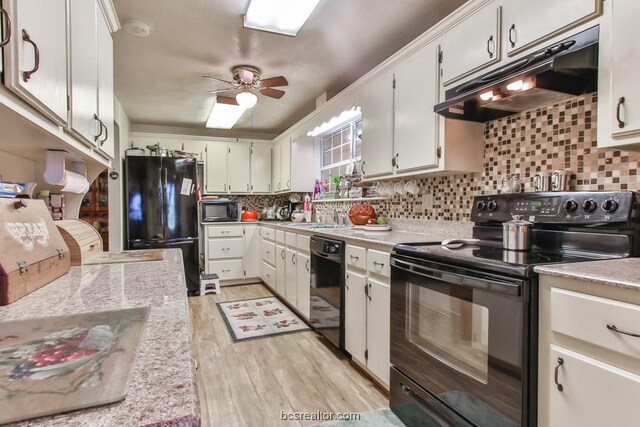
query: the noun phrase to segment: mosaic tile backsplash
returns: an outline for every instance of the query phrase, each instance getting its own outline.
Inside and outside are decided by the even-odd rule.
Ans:
[[[596,127],[597,97],[595,93],[574,98],[561,103],[544,107],[487,123],[485,133],[484,170],[480,173],[451,176],[429,177],[417,179],[421,191],[416,195],[397,195],[387,200],[371,203],[378,213],[394,219],[449,220],[469,220],[473,196],[498,193],[503,175],[519,174],[526,190],[530,191],[532,177],[539,171],[565,169],[573,172],[569,187],[573,190],[640,190],[637,168],[640,161],[640,153],[617,150],[600,150],[596,148]]]

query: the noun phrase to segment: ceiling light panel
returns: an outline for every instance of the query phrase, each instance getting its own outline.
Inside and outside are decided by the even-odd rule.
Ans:
[[[320,0],[251,0],[247,11],[244,17],[244,27],[282,34],[295,37],[317,5]]]
[[[237,122],[246,110],[245,108],[238,105],[230,104],[219,102],[217,97],[215,97],[213,106],[206,124],[207,128],[231,129]]]

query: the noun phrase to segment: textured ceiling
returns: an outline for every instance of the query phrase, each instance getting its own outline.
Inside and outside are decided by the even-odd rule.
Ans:
[[[146,38],[135,37],[120,29],[114,36],[116,94],[131,121],[140,124],[203,128],[213,102],[208,90],[223,88],[225,84],[201,78],[204,73],[231,80],[231,67],[240,64],[250,64],[263,69],[262,78],[283,75],[289,80],[285,96],[278,100],[260,96],[256,106],[242,117],[228,135],[233,136],[234,130],[278,134],[315,109],[315,99],[325,92],[334,93],[342,90],[463,3],[463,0],[322,0],[296,38],[243,28],[241,15],[246,11],[249,0],[114,0],[121,23],[130,18],[142,19],[151,26],[151,35]]]

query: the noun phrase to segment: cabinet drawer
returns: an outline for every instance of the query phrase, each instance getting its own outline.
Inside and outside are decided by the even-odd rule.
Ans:
[[[220,261],[207,261],[207,274],[217,273],[221,280],[226,280],[243,279],[243,260],[222,260]]]
[[[311,237],[307,235],[304,235],[298,234],[296,240],[296,245],[299,250],[308,253],[310,252],[310,241]]]
[[[229,237],[237,237],[243,235],[243,230],[242,226],[226,227],[222,227],[206,226],[206,238]]]
[[[640,338],[623,334],[619,331],[629,332],[635,334],[640,334],[640,306],[599,297],[556,288],[551,288],[551,330],[560,333],[627,355],[640,358]],[[611,328],[618,328],[618,333]]]
[[[275,265],[276,246],[275,243],[263,240],[262,245],[262,260],[272,265]]]
[[[207,241],[207,260],[230,258],[243,258],[243,238],[231,238],[229,239],[211,239]]]
[[[365,270],[366,266],[366,249],[358,246],[347,245],[346,250],[345,257],[348,269],[356,268],[358,269]]]
[[[276,272],[275,268],[265,262],[262,262],[261,269],[261,277],[264,282],[270,287],[275,288],[276,282]]]
[[[390,277],[390,255],[391,254],[370,249],[367,252],[367,256],[366,263],[368,272],[386,277]]]
[[[285,244],[285,232],[282,230],[276,230],[275,232],[276,238],[276,242],[279,243]]]
[[[261,236],[265,239],[272,240],[270,241],[275,241],[275,230],[270,228],[262,227],[260,233]]]
[[[287,232],[285,234],[285,242],[287,246],[292,248],[296,247],[296,235],[295,233]]]

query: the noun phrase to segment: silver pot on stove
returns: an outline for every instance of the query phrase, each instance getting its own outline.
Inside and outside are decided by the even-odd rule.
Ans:
[[[523,219],[522,215],[513,215],[513,219],[511,221],[507,221],[502,224],[503,228],[503,245],[504,249],[516,251],[528,251],[531,247],[531,236],[533,223],[530,222]]]

